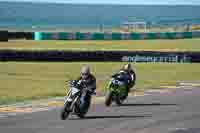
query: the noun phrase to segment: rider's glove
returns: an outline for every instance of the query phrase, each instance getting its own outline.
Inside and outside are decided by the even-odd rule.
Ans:
[[[91,89],[87,89],[89,92],[90,93],[93,95],[97,95],[96,94],[95,90]]]

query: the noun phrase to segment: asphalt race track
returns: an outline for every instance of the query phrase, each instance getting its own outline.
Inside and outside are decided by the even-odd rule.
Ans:
[[[106,108],[103,104],[96,104],[92,105],[90,110],[86,118],[81,120],[74,116],[70,116],[69,120],[62,121],[59,116],[60,110],[59,108],[52,110],[19,115],[0,118],[0,132],[3,133],[200,133],[200,88],[180,88],[175,91],[171,93],[152,93],[149,95],[135,97],[131,97],[125,102],[123,106],[119,107],[114,105],[110,108]]]

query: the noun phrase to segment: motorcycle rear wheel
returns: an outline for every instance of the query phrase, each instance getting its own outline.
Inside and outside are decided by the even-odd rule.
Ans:
[[[122,96],[124,97],[117,96],[115,101],[118,106],[122,105],[122,104],[127,98],[127,96]]]
[[[78,113],[77,116],[82,119],[85,118],[85,114],[87,113]]]
[[[79,105],[77,106],[78,110],[77,113],[76,113],[78,117],[82,119],[86,117],[85,116],[87,113],[90,107],[90,99],[87,103],[87,100],[86,103],[82,105],[82,108],[80,108],[80,102]]]
[[[119,106],[123,103],[123,99],[122,101],[118,96],[115,101],[118,106]]]

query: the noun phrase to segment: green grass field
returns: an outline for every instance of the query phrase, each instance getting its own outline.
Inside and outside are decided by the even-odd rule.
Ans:
[[[113,50],[127,50],[131,51],[135,50],[139,51],[143,50],[148,51],[148,50],[159,51],[200,51],[200,39],[180,39],[178,40],[131,40],[111,41],[41,41],[21,40],[12,40],[8,42],[0,42],[0,49],[11,49],[32,50],[47,50],[51,49],[62,50]]]
[[[87,63],[31,63],[17,62],[0,62],[0,104],[4,104],[22,101],[36,99],[58,96],[65,96],[65,80],[73,79],[79,75],[80,66]],[[199,67],[200,69],[200,64],[175,64],[159,63],[155,64],[151,63],[140,63],[134,65],[136,69],[137,77],[136,89],[156,88],[162,85],[174,84],[178,81],[183,80],[185,81],[190,80],[200,80],[200,74]],[[99,63],[96,62],[92,63],[88,63],[92,69],[93,73],[96,75],[97,81],[97,93],[103,93],[106,85],[108,81],[111,74],[118,71],[119,69],[124,63]]]
[[[0,105],[10,103],[34,99],[44,98],[58,96],[65,96],[65,80],[73,79],[78,76],[81,65],[86,63],[35,63],[13,62],[0,62]],[[179,40],[134,40],[130,41],[126,40],[120,41],[42,41],[20,40],[12,40],[8,42],[0,42],[0,49],[7,49],[30,50],[48,50],[52,49],[57,50],[93,50],[91,51],[100,50],[135,50],[139,51],[143,50],[164,51],[200,51],[200,39],[181,39]],[[200,64],[175,64],[159,63],[155,64],[151,63],[140,63],[135,65],[137,74],[137,78],[136,89],[140,89],[155,88],[161,85],[175,84],[176,81],[199,80],[200,78]],[[103,93],[106,85],[108,81],[111,74],[118,71],[124,63],[99,63],[95,62],[93,63],[89,63],[93,71],[97,78],[97,93]]]

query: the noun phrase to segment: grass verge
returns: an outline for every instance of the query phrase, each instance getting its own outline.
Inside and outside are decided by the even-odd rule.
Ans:
[[[52,97],[57,96],[64,96],[65,94],[66,83],[65,82],[66,80],[73,79],[78,76],[81,65],[86,64],[88,62],[74,63],[40,63],[10,62],[0,62],[0,104],[4,104],[11,103],[28,100],[44,98]],[[173,64],[159,63],[155,64],[151,63],[139,63],[134,65],[136,69],[137,77],[136,89],[140,89],[153,88],[159,87],[160,85],[164,85],[176,83],[176,81],[183,80],[185,81],[190,80],[200,80],[200,74],[199,67],[200,69],[200,64]],[[99,63],[96,62],[92,63],[88,63],[91,67],[93,72],[97,79],[97,93],[103,93],[106,85],[108,81],[111,74],[118,71],[124,63]]]
[[[70,41],[63,41],[53,40],[49,41],[19,40],[13,40],[6,42],[0,42],[0,49],[9,49],[30,50],[79,50],[89,50],[93,51],[98,50],[119,50],[138,51],[142,51],[140,50],[149,51],[200,51],[200,39],[179,39],[177,40],[131,40],[111,41],[74,41],[76,40]]]

